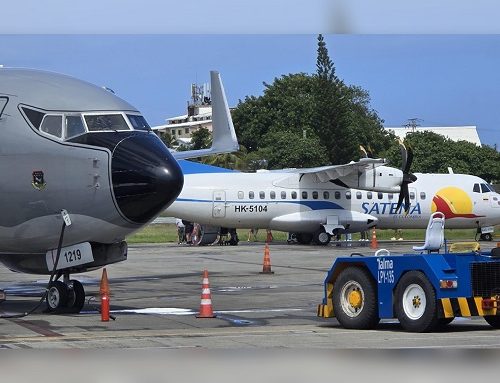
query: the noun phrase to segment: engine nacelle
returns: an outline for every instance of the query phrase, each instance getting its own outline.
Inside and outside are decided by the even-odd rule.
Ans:
[[[403,172],[399,169],[386,166],[378,166],[356,174],[352,174],[338,179],[339,182],[333,182],[342,186],[356,189],[367,190],[378,192],[399,193],[401,184],[403,179]]]

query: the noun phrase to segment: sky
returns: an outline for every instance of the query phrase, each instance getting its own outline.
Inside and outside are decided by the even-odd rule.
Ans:
[[[323,33],[338,76],[349,84],[361,86],[370,93],[372,106],[388,126],[402,126],[410,118],[418,118],[422,126],[476,125],[482,142],[489,145],[500,144],[500,90],[500,25],[495,19],[500,7],[494,0],[467,2],[423,0],[416,2],[393,0],[310,0],[306,2],[297,0],[229,0],[180,2],[169,0],[118,0],[74,2],[63,0],[25,0],[3,4],[0,28],[0,64],[11,67],[27,67],[57,71],[108,87],[142,111],[151,125],[163,124],[166,118],[184,114],[190,94],[190,84],[208,82],[210,69],[220,70],[230,106],[250,95],[262,95],[263,83],[285,74],[302,72],[315,73],[317,33]]]

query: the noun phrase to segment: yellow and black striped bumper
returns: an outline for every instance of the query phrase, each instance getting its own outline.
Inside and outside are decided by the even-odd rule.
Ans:
[[[483,303],[485,298],[479,297],[471,297],[467,298],[463,297],[457,298],[443,298],[438,300],[438,316],[441,318],[464,317],[479,316],[485,316],[500,315],[500,311],[495,307],[485,309]],[[496,301],[496,297],[492,297],[491,300]],[[485,306],[491,306],[490,304]]]
[[[327,304],[320,304],[318,305],[317,314],[318,317],[330,318],[334,317],[333,307],[333,303],[332,299],[333,295],[333,286],[332,282],[327,284],[326,294],[326,298]]]

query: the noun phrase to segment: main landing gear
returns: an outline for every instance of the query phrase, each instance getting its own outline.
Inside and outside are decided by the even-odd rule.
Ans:
[[[63,281],[56,280],[62,275],[59,274],[55,281],[50,283],[47,292],[47,311],[55,313],[79,313],[83,307],[85,302],[85,292],[82,284],[77,280],[70,280],[69,273],[63,273]]]

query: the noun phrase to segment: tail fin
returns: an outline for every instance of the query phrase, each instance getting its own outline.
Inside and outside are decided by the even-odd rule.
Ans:
[[[207,149],[196,150],[177,152],[172,153],[175,159],[182,159],[206,156],[215,154],[232,152],[240,150],[229,109],[222,82],[218,71],[211,71],[212,117],[212,134],[213,136],[211,148]]]

